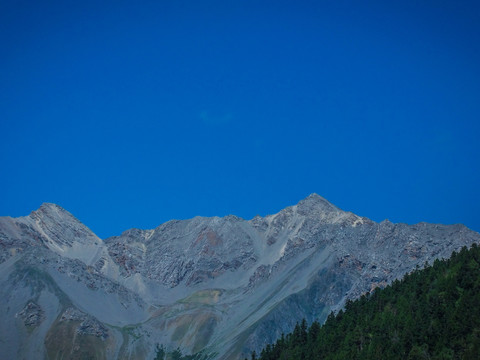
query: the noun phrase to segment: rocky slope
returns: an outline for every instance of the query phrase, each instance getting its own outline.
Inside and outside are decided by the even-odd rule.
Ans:
[[[38,359],[63,357],[72,358],[141,359],[154,357],[155,344],[161,343],[170,348],[181,347],[184,353],[203,351],[216,359],[235,359],[274,340],[283,332],[289,332],[300,318],[323,320],[329,312],[340,308],[346,300],[386,284],[428,261],[449,256],[455,250],[480,240],[480,235],[461,225],[444,225],[421,223],[415,225],[393,224],[388,221],[377,223],[336,207],[318,195],[314,194],[274,215],[246,220],[233,216],[170,221],[152,230],[131,229],[116,237],[101,240],[67,211],[54,204],[45,204],[28,216],[19,218],[0,217],[0,312],[6,315],[0,326],[0,358]]]

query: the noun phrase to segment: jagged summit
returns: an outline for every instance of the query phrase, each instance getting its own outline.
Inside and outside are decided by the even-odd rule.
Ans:
[[[42,203],[38,210],[47,211],[55,210],[65,212],[67,211],[62,207],[60,205],[53,203],[45,202],[43,203]]]
[[[304,210],[302,211],[306,211],[315,210],[325,212],[341,212],[342,210],[337,207],[321,196],[315,193],[312,193],[306,198],[302,200],[297,204],[298,208]]]
[[[371,223],[372,221],[365,217],[359,216],[351,212],[344,211],[333,204],[321,196],[315,193],[313,193],[306,198],[300,201],[296,206],[288,207],[279,213],[290,213],[294,216],[311,219],[309,220],[319,224],[323,224],[355,226],[368,222]]]
[[[25,225],[38,234],[36,238],[40,240],[42,244],[53,251],[66,257],[79,259],[88,264],[100,256],[104,252],[102,248],[103,244],[102,240],[85,225],[69,212],[57,204],[51,203],[44,203],[36,210],[31,212],[29,216],[20,218]],[[22,224],[19,228],[22,229]]]
[[[54,203],[45,202],[41,204],[41,205],[38,209],[31,212],[30,215],[33,219],[54,218],[58,219],[61,218],[68,218],[73,219],[78,222],[81,222],[77,219],[69,212],[62,207]]]

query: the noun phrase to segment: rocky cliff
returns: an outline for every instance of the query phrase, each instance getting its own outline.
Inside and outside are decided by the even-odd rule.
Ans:
[[[72,358],[139,359],[154,358],[155,344],[160,343],[171,349],[178,346],[186,353],[203,352],[216,359],[236,359],[275,340],[283,332],[291,331],[296,322],[303,318],[323,321],[330,311],[340,309],[346,300],[383,286],[428,261],[449,256],[453,251],[480,241],[480,235],[462,225],[416,224],[394,224],[386,220],[380,223],[343,211],[314,193],[294,206],[288,207],[273,215],[246,220],[233,216],[170,221],[150,230],[131,229],[118,236],[101,240],[71,214],[57,205],[45,204],[28,216],[19,218],[0,217],[0,310],[5,316],[0,326],[0,358],[38,359],[63,357]]]

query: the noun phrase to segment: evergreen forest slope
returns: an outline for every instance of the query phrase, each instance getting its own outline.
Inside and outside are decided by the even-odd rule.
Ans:
[[[401,280],[394,281],[391,286],[364,295],[355,301],[347,301],[345,308],[335,315],[331,313],[322,327],[314,321],[309,328],[304,320],[301,324],[297,324],[293,332],[281,337],[274,345],[267,345],[261,352],[258,358],[262,360],[285,359],[325,360],[356,359],[480,359],[480,247],[474,243],[470,249],[464,248],[459,252],[454,252],[449,260],[435,260],[432,265],[426,264],[424,269],[418,269],[407,275]],[[252,352],[252,360],[258,356]]]

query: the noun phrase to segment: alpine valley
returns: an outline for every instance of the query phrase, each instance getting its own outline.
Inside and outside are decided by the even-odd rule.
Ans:
[[[28,216],[16,218],[0,217],[0,359],[155,359],[158,343],[168,351],[179,348],[184,354],[200,353],[210,359],[242,359],[289,332],[304,318],[308,323],[324,321],[330,312],[340,310],[347,300],[387,285],[427,262],[431,263],[438,258],[448,258],[452,252],[480,241],[480,235],[462,225],[416,224],[394,224],[386,220],[379,223],[340,209],[318,195],[313,195],[273,215],[245,220],[235,216],[173,220],[150,230],[130,229],[119,235],[102,240],[66,210],[54,204],[44,204]]]

